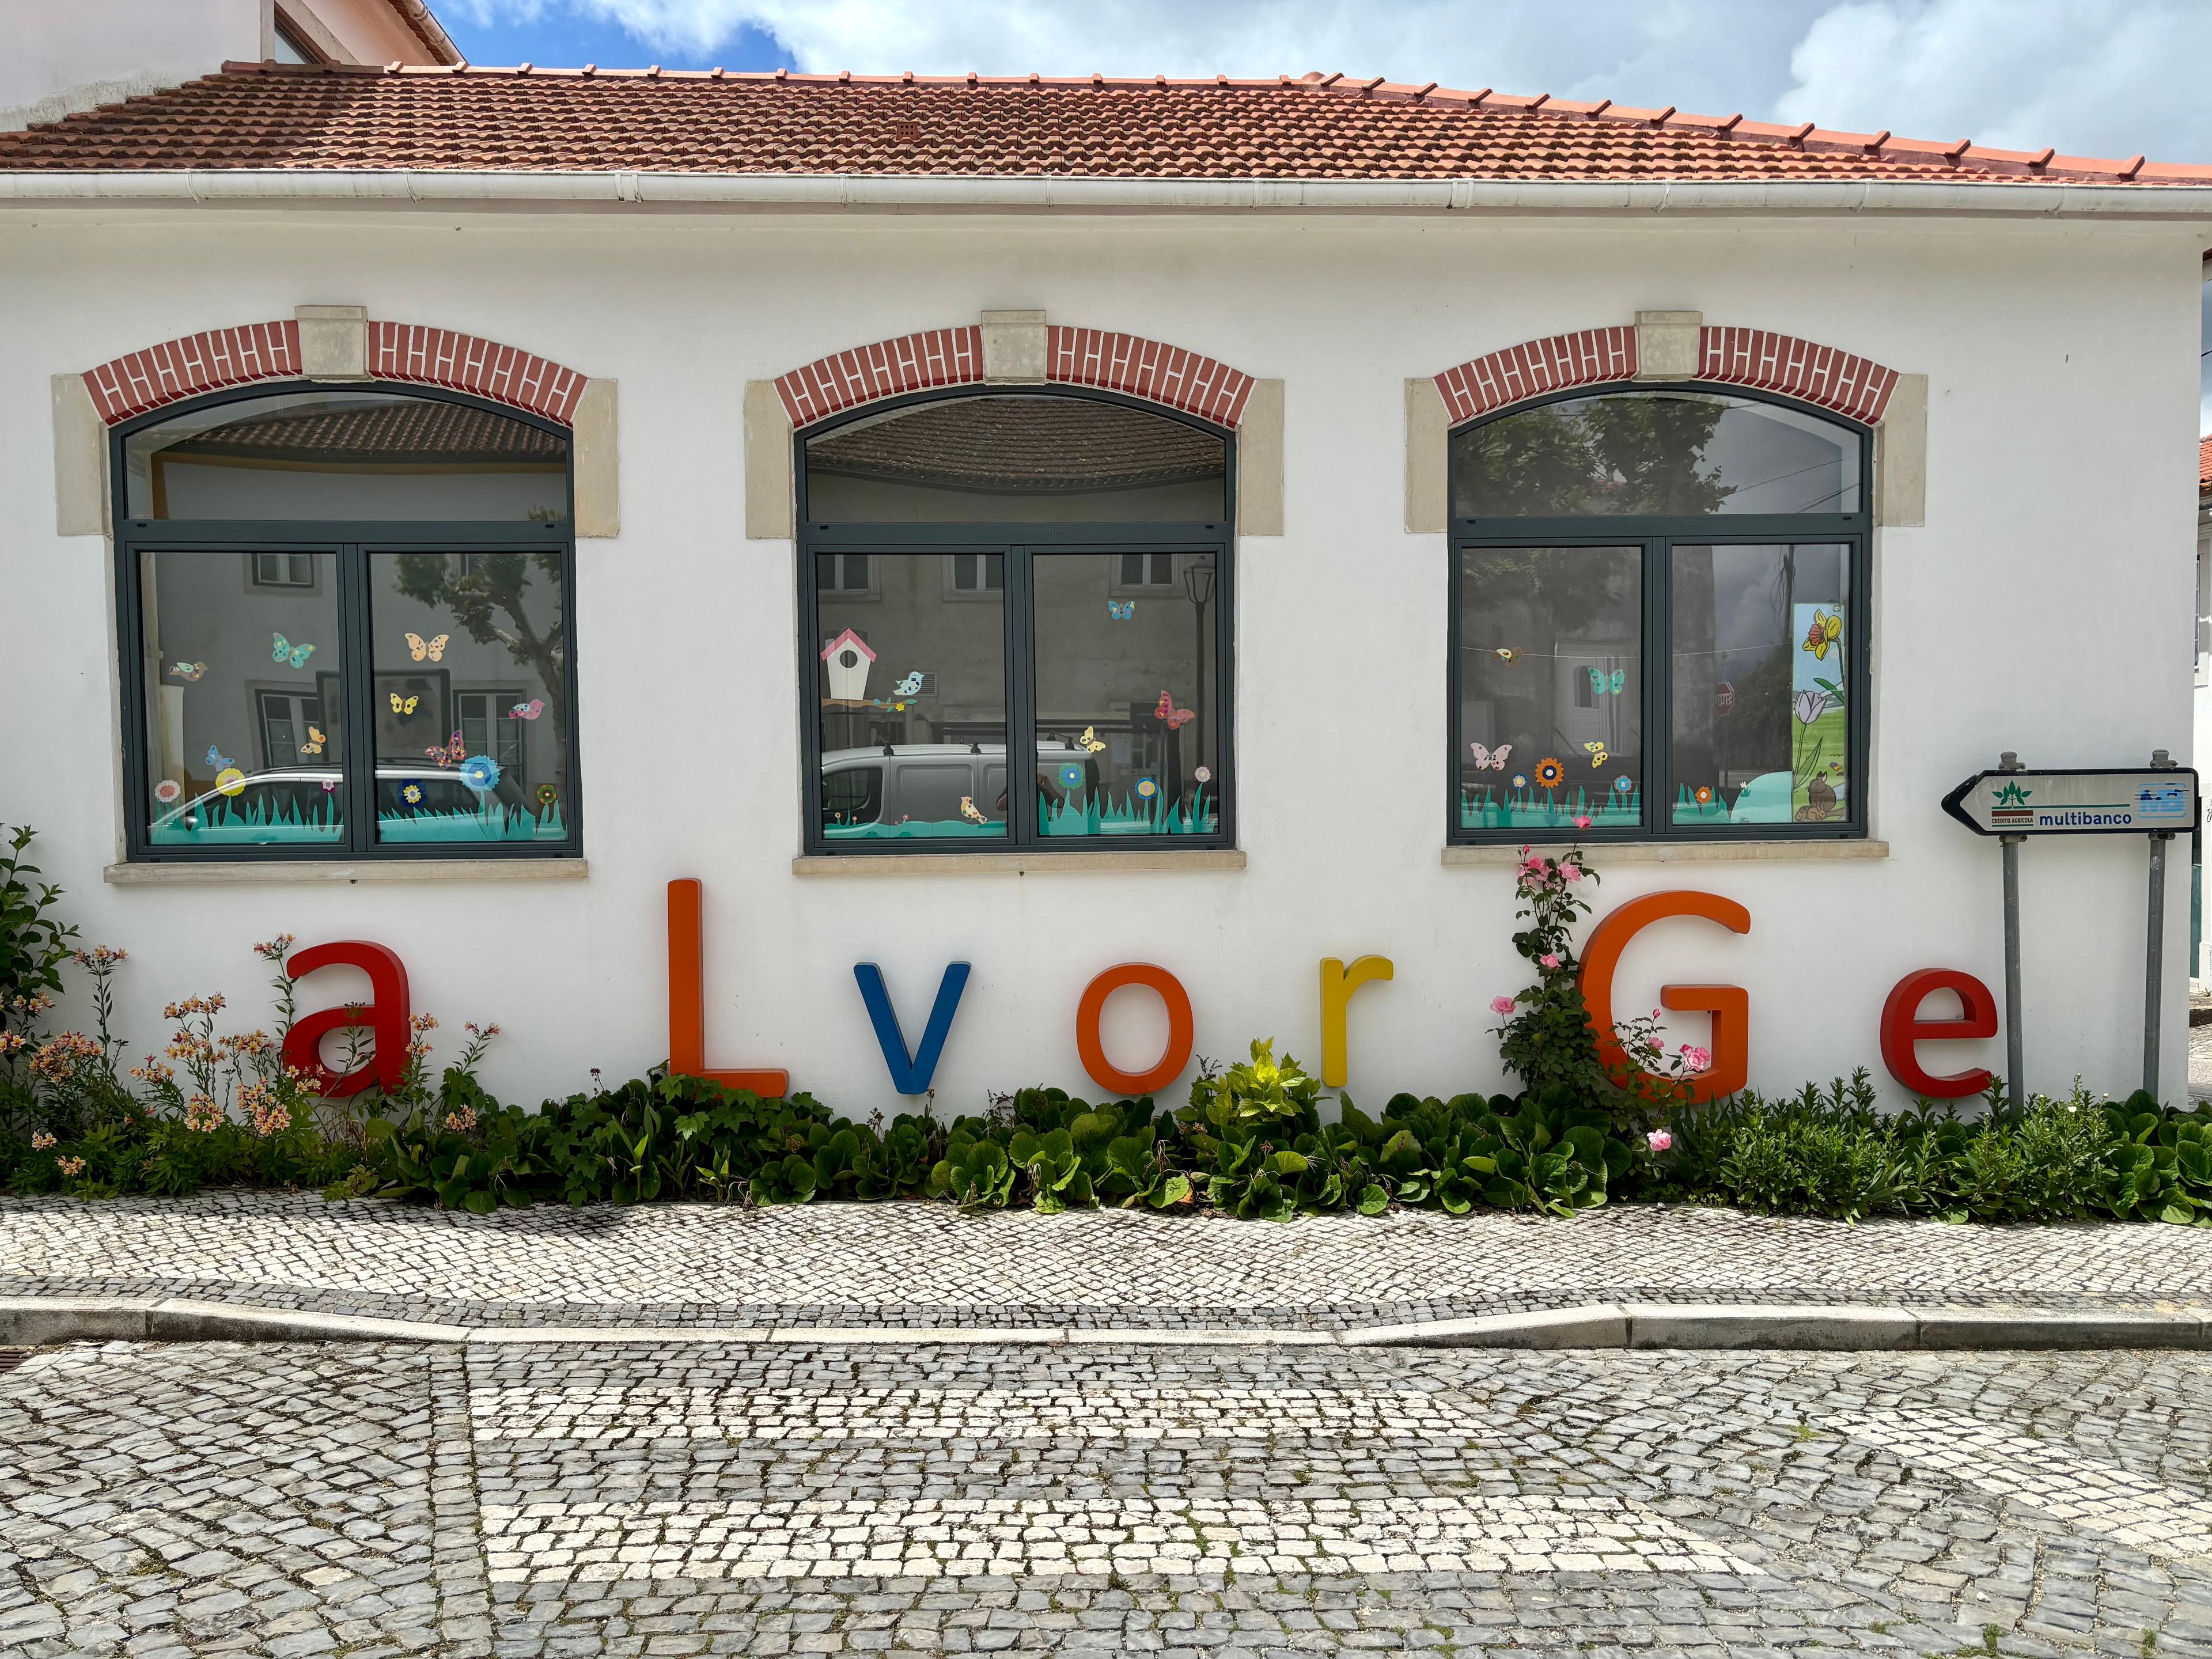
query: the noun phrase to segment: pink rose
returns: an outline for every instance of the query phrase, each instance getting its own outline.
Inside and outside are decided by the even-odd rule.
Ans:
[[[1502,1017],[1512,1015],[1516,1006],[1516,999],[1501,995],[1492,999],[1490,1006],[1492,1012]]]
[[[1668,1152],[1673,1145],[1673,1139],[1669,1132],[1661,1129],[1650,1132],[1647,1137],[1647,1143],[1650,1151],[1656,1153]]]
[[[1578,830],[1585,830],[1590,827],[1593,820],[1587,816],[1578,816],[1573,821],[1575,827]]]
[[[1702,1073],[1711,1068],[1712,1057],[1709,1050],[1685,1043],[1681,1046],[1680,1051],[1692,1074]]]
[[[1561,964],[1561,958],[1556,953],[1547,953],[1539,959],[1540,966],[1547,969],[1558,969]]]
[[[1566,880],[1571,882],[1578,881],[1583,878],[1583,872],[1577,866],[1571,865],[1566,865],[1560,867],[1559,874]]]

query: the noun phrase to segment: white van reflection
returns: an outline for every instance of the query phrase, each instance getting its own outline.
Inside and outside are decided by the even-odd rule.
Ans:
[[[823,832],[830,839],[872,839],[927,836],[1003,837],[1007,832],[1007,764],[1004,743],[894,744],[826,751],[822,763]],[[1036,788],[1050,806],[1097,783],[1096,760],[1062,741],[1048,739],[1038,744]]]
[[[235,781],[230,792],[213,787],[161,813],[151,825],[149,839],[155,846],[338,842],[343,836],[341,772],[336,769],[281,769],[252,773]],[[377,769],[375,790],[380,841],[560,841],[568,835],[563,816],[556,802],[532,809],[520,781],[507,771],[490,791],[472,790],[455,771],[404,765]]]

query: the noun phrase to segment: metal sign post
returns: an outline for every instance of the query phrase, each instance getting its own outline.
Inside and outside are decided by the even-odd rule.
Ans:
[[[1976,774],[1943,799],[1943,810],[1976,833],[2001,839],[2003,861],[2008,1094],[2016,1106],[2024,1096],[2018,872],[2019,846],[2030,836],[2130,834],[2149,836],[2149,880],[2145,994],[2144,1089],[2158,1093],[2166,848],[2174,834],[2194,830],[2200,809],[2195,769],[2174,767],[2166,750],[2158,750],[2148,769],[2097,769],[2036,770],[2022,769],[2013,750],[2002,755],[1999,769]]]

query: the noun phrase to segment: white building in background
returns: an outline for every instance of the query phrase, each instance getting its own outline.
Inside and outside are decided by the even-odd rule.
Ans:
[[[2025,153],[1373,82],[846,77],[464,68],[418,5],[205,3],[206,62],[145,33],[141,61],[102,63],[65,39],[0,102],[52,114],[94,87],[149,93],[0,139],[0,822],[29,822],[86,937],[131,947],[121,1028],[150,1047],[163,1001],[197,990],[258,998],[254,939],[374,940],[404,959],[416,1006],[505,1027],[489,1082],[529,1100],[672,1054],[669,883],[705,884],[705,1062],[781,1070],[841,1110],[899,1109],[853,970],[879,963],[913,1041],[948,963],[975,965],[933,1079],[939,1111],[1032,1081],[1095,1092],[1161,1060],[1163,1092],[1188,1081],[1170,990],[1105,1004],[1103,1078],[1078,1041],[1085,988],[1118,963],[1166,969],[1205,1054],[1271,1034],[1303,1058],[1321,1053],[1326,959],[1392,961],[1348,1006],[1350,1091],[1364,1099],[1501,1085],[1489,1000],[1529,981],[1510,945],[1518,848],[1583,837],[1603,879],[1595,905],[1686,890],[1747,912],[1747,933],[1679,916],[1645,930],[1620,962],[1616,1007],[1670,1006],[1677,1039],[1706,1042],[1714,986],[1758,1087],[1874,1067],[1890,988],[1929,966],[2002,982],[1997,848],[1945,817],[1942,796],[2009,748],[2033,765],[2132,764],[2191,748],[2191,692],[2171,641],[2185,587],[2200,258],[2212,238],[2212,170]],[[2089,837],[2026,849],[2027,1081],[2129,1090],[2141,1076],[2143,846]],[[1936,1071],[2001,1065],[2002,1041],[1922,1048]],[[2183,1078],[2185,976],[2167,994],[2163,1077]],[[363,994],[337,968],[303,982],[315,1006]],[[2190,937],[2177,880],[2168,955]]]

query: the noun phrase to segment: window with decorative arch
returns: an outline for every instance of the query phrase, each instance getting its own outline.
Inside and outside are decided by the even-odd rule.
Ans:
[[[156,860],[559,856],[580,853],[574,709],[573,497],[569,428],[521,409],[439,388],[372,389],[268,380],[161,406],[110,428],[131,855]]]
[[[1801,404],[1735,387],[1622,383],[1585,386],[1514,405],[1457,428],[1449,436],[1449,608],[1448,838],[1456,842],[1856,837],[1866,835],[1871,440],[1869,428]]]
[[[805,828],[810,853],[1228,846],[1234,837],[1231,645],[1235,447],[1232,430],[1160,404],[1089,387],[927,393],[872,403],[795,433]]]

